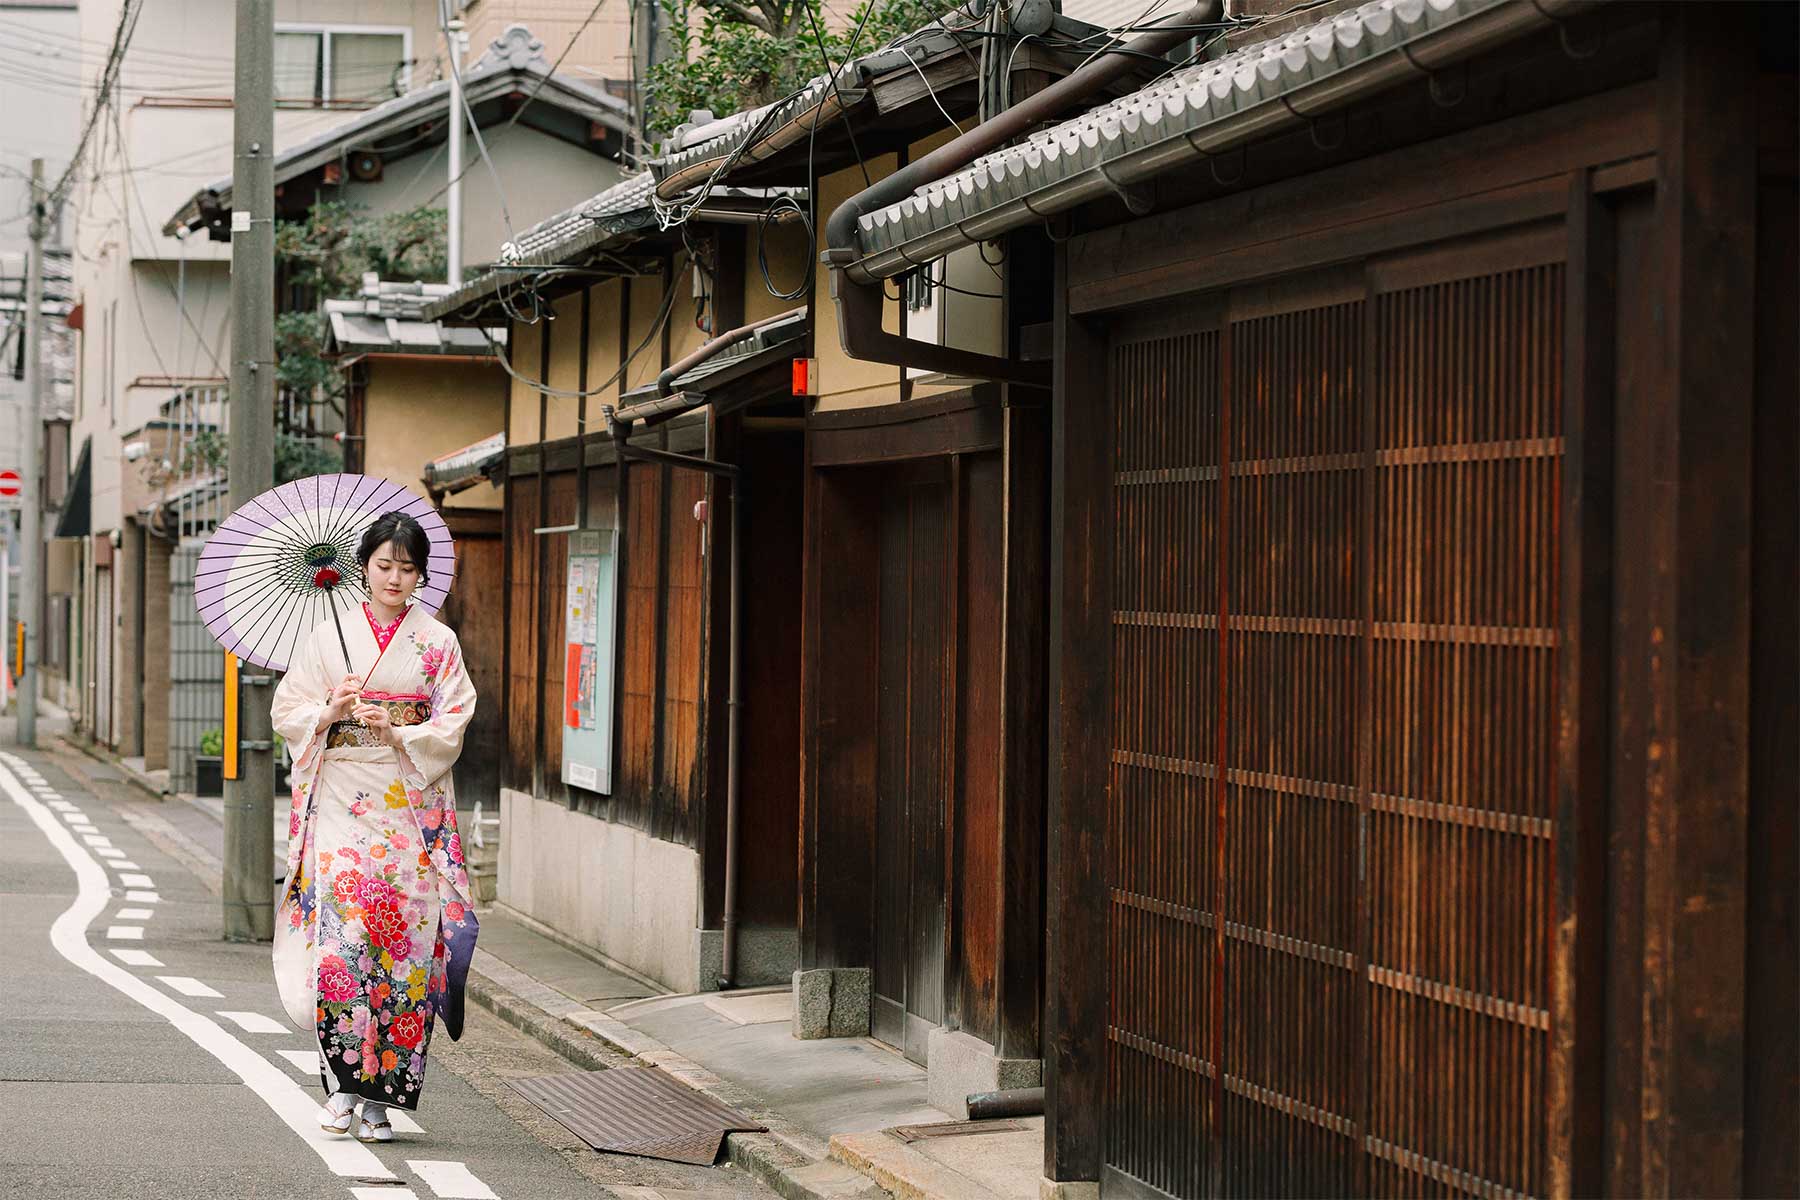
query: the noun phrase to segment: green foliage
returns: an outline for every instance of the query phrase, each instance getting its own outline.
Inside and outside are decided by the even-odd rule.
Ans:
[[[315,300],[356,295],[364,274],[371,271],[388,280],[441,280],[446,267],[445,210],[427,207],[370,216],[362,204],[330,200],[313,206],[304,221],[277,221],[275,255],[288,287],[310,293]]]
[[[274,460],[276,485],[318,474],[334,473],[342,470],[343,464],[341,454],[335,444],[278,433],[276,438]]]
[[[446,268],[445,210],[427,207],[370,216],[362,205],[337,200],[314,205],[304,221],[277,221],[275,256],[286,292],[299,306],[277,314],[275,325],[277,388],[319,398],[341,414],[346,383],[341,370],[326,354],[327,321],[318,306],[324,299],[354,297],[360,292],[363,274],[372,272],[385,280],[440,280]],[[277,438],[276,483],[341,468],[341,457],[335,448],[293,438]]]
[[[825,72],[824,58],[841,68],[858,24],[868,19],[854,50],[857,56],[874,51],[901,34],[922,28],[951,7],[943,0],[867,0],[851,14],[842,32],[831,32],[818,0],[762,0],[748,5],[731,0],[661,0],[666,28],[686,42],[681,52],[654,65],[646,82],[648,127],[659,137],[688,119],[689,111],[707,108],[720,117],[777,100]],[[822,58],[818,32],[823,32],[825,54]]]
[[[221,757],[223,752],[223,730],[218,727],[212,727],[202,732],[199,741],[198,751],[200,755],[210,757]]]
[[[227,467],[228,447],[223,436],[216,430],[208,428],[196,431],[182,450],[182,460],[177,466],[179,474],[187,475],[221,471]]]

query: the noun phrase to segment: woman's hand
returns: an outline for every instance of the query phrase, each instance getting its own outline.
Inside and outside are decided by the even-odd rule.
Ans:
[[[396,727],[392,724],[391,715],[385,706],[371,704],[363,704],[354,709],[353,714],[362,724],[374,732],[382,742],[399,749],[400,741]]]
[[[324,729],[348,716],[356,705],[362,688],[362,679],[353,675],[348,675],[333,688],[321,717],[319,728]]]

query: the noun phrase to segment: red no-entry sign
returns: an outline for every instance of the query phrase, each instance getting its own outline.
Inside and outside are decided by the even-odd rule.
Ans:
[[[12,470],[0,470],[0,499],[20,496],[22,486],[19,474]]]

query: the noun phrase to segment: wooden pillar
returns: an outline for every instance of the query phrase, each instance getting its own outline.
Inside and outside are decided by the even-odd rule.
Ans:
[[[1044,1175],[1056,1182],[1098,1180],[1102,1158],[1106,988],[1105,814],[1110,777],[1109,736],[1111,475],[1105,340],[1102,332],[1068,314],[1066,250],[1057,250],[1055,377],[1051,425],[1050,654],[1050,774],[1048,800],[1047,991],[1045,1006],[1046,1137]]]
[[[1043,958],[1047,683],[1045,661],[1048,571],[1046,512],[1048,479],[1048,408],[1041,405],[1008,404],[1003,420],[1004,553],[1001,630],[1000,898],[997,963],[997,1052],[1001,1058],[1041,1058],[1041,1029]]]
[[[1756,127],[1753,13],[1737,5],[1667,5],[1659,10],[1663,25],[1657,88],[1658,184],[1651,241],[1658,269],[1654,338],[1635,349],[1650,358],[1652,406],[1634,418],[1651,423],[1644,460],[1620,466],[1646,476],[1648,508],[1619,515],[1640,528],[1635,545],[1646,557],[1647,645],[1620,645],[1620,657],[1646,656],[1648,687],[1636,716],[1644,744],[1643,975],[1641,1194],[1697,1197],[1742,1195],[1743,1163],[1752,422],[1754,334]]]

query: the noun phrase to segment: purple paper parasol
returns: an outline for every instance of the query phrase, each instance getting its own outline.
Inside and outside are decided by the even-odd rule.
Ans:
[[[389,480],[357,474],[329,474],[292,481],[259,495],[223,521],[204,545],[195,573],[195,604],[210,633],[224,648],[257,665],[285,671],[299,642],[336,609],[353,614],[367,597],[354,555],[367,526],[386,511],[402,511],[417,520],[429,539],[428,582],[417,590],[412,601],[434,615],[441,608],[453,580],[455,565],[453,542],[445,523],[428,500]]]

